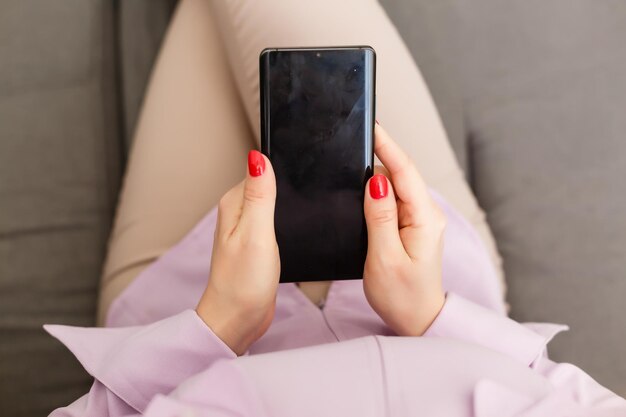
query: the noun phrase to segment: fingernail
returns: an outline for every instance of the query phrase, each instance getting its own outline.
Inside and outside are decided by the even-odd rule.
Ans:
[[[265,161],[262,155],[262,153],[256,150],[250,150],[248,154],[248,169],[251,176],[256,177],[262,175],[265,169]]]
[[[375,123],[378,125],[380,125],[379,121],[376,119],[375,118]]]
[[[380,199],[386,197],[388,193],[388,185],[387,178],[382,174],[375,174],[371,179],[369,188],[371,197],[375,199]]]

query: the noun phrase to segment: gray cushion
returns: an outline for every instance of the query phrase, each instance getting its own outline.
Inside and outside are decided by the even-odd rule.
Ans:
[[[124,130],[127,148],[130,146],[150,74],[171,17],[177,3],[177,0],[136,0],[121,2],[119,6],[119,28],[118,32],[120,41],[120,68],[122,93],[123,115],[125,122]]]
[[[461,41],[462,35],[461,14],[456,0],[379,0],[399,32],[418,65],[431,93],[458,161],[466,173],[468,168],[467,139],[463,101],[463,69],[461,65],[463,54]]]
[[[108,1],[67,0],[62,2],[43,2],[35,0],[3,0],[0,6],[0,416],[44,416],[56,407],[70,403],[88,390],[92,380],[67,350],[43,331],[40,325],[50,322],[89,326],[94,324],[99,275],[120,177],[120,157],[115,110],[116,94],[113,68],[112,3]]]
[[[496,1],[466,10],[468,30],[472,34],[474,55],[468,58],[468,73],[472,86],[467,93],[472,172],[475,190],[492,226],[504,257],[514,317],[521,320],[565,322],[572,327],[572,331],[554,341],[551,352],[557,360],[574,362],[605,384],[626,396],[626,364],[624,360],[626,273],[626,119],[623,114],[626,107],[626,3],[622,1],[518,1],[515,7],[506,8]]]
[[[467,2],[457,0],[421,1],[413,8],[407,2],[387,2],[389,12],[408,42],[434,94],[455,147],[464,162],[473,187],[492,227],[504,260],[513,318],[524,321],[550,321],[568,323],[572,330],[553,341],[550,352],[555,359],[578,364],[603,383],[626,396],[626,363],[623,352],[626,335],[624,323],[626,282],[626,118],[623,113],[626,106],[626,2],[619,0],[522,0],[518,1],[482,0]]]

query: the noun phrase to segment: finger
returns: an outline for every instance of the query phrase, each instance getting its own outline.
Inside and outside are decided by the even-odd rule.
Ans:
[[[403,245],[407,254],[412,260],[425,259],[440,259],[443,248],[443,241],[447,221],[445,213],[433,202],[431,213],[426,221],[420,225],[412,225],[408,227],[402,227],[402,223],[400,220],[400,234]],[[402,219],[402,210],[399,210],[399,215]]]
[[[374,170],[374,175],[377,174],[381,174],[383,175],[388,179],[392,178],[388,170],[382,165],[375,165]],[[394,190],[394,197],[397,202],[398,198]]]
[[[417,216],[423,214],[429,214],[431,205],[430,202],[431,198],[426,185],[423,179],[414,165],[406,153],[393,140],[383,128],[378,123],[375,127],[375,153],[388,170],[391,178],[395,187],[395,191],[399,199],[410,205],[408,212],[411,216]]]
[[[226,234],[230,235],[236,227],[239,221],[241,215],[243,199],[243,192],[245,180],[240,182],[221,197],[218,205],[217,224],[215,234],[219,236]]]
[[[262,237],[270,234],[274,237],[274,215],[276,195],[276,184],[274,172],[271,164],[268,158],[260,152],[255,150],[251,150],[248,155],[248,173],[243,185],[243,199],[241,217],[237,226],[237,230],[248,236]]]
[[[384,175],[388,178],[390,178],[391,177],[389,172],[386,167],[385,167],[382,165],[375,165],[374,170],[374,175],[376,174],[380,174]]]
[[[398,223],[397,206],[392,185],[385,175],[381,174],[376,174],[367,182],[364,203],[364,211],[368,233],[368,252],[376,253],[385,256],[399,255],[405,253],[399,233]]]

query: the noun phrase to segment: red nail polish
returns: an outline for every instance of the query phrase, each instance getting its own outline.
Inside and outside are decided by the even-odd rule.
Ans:
[[[382,174],[375,174],[371,179],[369,188],[371,197],[375,199],[380,199],[386,197],[388,193],[388,185],[387,178]]]
[[[256,150],[250,150],[248,154],[248,169],[251,176],[256,177],[262,175],[265,169],[265,161],[262,155],[262,153]]]

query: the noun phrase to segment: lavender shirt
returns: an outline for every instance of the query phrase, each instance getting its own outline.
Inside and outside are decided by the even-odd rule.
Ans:
[[[90,392],[69,406],[54,411],[51,416],[90,416],[213,417],[256,416],[260,417],[353,416],[475,416],[479,417],[536,416],[626,416],[626,401],[607,390],[574,365],[554,363],[547,358],[546,346],[553,336],[567,326],[533,323],[520,324],[506,317],[499,284],[486,250],[470,225],[440,197],[432,193],[448,217],[444,254],[444,286],[447,292],[444,308],[423,337],[397,337],[370,307],[363,292],[362,281],[336,281],[331,286],[323,309],[318,308],[292,283],[279,285],[275,315],[269,330],[240,358],[209,329],[193,310],[206,286],[217,212],[214,208],[183,240],[150,266],[114,301],[109,313],[108,328],[81,328],[46,324],[45,329],[70,349],[95,380]]]

